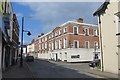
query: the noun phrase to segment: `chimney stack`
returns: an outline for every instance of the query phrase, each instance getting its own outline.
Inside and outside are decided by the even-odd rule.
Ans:
[[[45,33],[41,33],[41,36],[45,35],[43,34]]]
[[[77,21],[77,22],[82,23],[83,23],[83,19],[81,18],[80,17]]]

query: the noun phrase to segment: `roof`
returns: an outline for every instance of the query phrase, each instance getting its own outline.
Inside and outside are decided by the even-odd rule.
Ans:
[[[117,16],[120,16],[120,12],[118,12],[114,14]]]
[[[55,30],[61,28],[59,27],[64,27],[72,23],[75,24],[85,26],[98,27],[97,25],[89,24],[85,23],[81,23],[74,21],[68,21],[64,23],[58,27],[55,27],[54,29],[40,37],[37,39],[40,39],[51,33]]]
[[[96,16],[101,14],[104,13],[107,8],[107,7],[110,2],[109,1],[111,0],[106,0],[97,10],[94,14],[93,12],[93,16]]]

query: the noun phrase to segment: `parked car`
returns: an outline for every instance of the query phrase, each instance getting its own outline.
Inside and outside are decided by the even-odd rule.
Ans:
[[[33,62],[34,61],[34,57],[32,56],[26,56],[26,62]]]
[[[98,60],[91,61],[89,64],[90,67],[96,67],[100,65],[100,59],[96,59]]]

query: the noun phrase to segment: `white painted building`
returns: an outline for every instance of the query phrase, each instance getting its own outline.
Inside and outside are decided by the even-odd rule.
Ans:
[[[95,49],[86,49],[78,48],[80,49],[71,48],[67,48],[69,49],[55,50],[51,52],[51,51],[47,54],[49,54],[49,59],[52,59],[56,61],[57,59],[62,61],[73,62],[82,62],[93,61],[94,59],[94,52],[93,54],[94,50]],[[99,51],[99,50],[100,49],[96,50]]]
[[[118,74],[118,49],[117,45],[119,44],[118,41],[118,37],[116,35],[118,32],[118,17],[114,14],[118,12],[118,0],[114,0],[114,2],[111,1],[113,0],[105,0],[108,2],[104,2],[102,6],[101,4],[101,7],[93,14],[99,16],[98,20],[99,24],[100,32],[101,36],[100,34],[100,39],[101,59],[102,57],[101,61],[102,59],[101,63],[102,67],[101,65],[101,70],[104,71],[113,73]]]
[[[29,55],[33,55],[34,53],[34,49],[35,51],[34,47],[34,43],[30,43],[32,44],[27,45],[27,52]]]

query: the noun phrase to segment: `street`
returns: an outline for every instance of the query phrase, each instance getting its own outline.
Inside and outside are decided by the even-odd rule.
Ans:
[[[85,73],[81,70],[88,69],[89,69],[88,63],[71,63],[57,62],[50,61],[44,60],[36,60],[33,62],[29,62],[27,63],[31,72],[32,72],[35,78],[102,78],[88,73]]]

